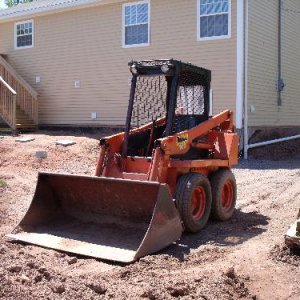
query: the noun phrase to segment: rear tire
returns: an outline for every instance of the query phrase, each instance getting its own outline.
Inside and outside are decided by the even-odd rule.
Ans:
[[[225,221],[231,218],[235,209],[237,193],[237,188],[236,181],[234,175],[230,170],[226,169],[222,169],[211,175],[210,179],[211,183],[212,193],[212,209],[211,214],[212,218],[217,219],[215,220]]]
[[[185,231],[193,232],[197,232],[204,228],[209,218],[211,210],[212,201],[212,197],[210,183],[207,177],[201,174],[193,173],[189,173],[181,176],[177,183],[176,190],[176,205],[185,227]]]

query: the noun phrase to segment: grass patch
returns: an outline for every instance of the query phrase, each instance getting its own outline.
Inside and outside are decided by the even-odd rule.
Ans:
[[[0,187],[4,187],[8,185],[7,184],[5,180],[1,179],[0,180]]]

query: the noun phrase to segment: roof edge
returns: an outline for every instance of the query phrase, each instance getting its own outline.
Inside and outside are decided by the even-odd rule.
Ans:
[[[51,7],[43,6],[45,7],[31,7],[32,1],[26,8],[27,4],[22,4],[21,8],[16,6],[16,7],[12,9],[6,9],[2,11],[11,10],[5,15],[0,16],[0,24],[3,23],[18,21],[27,18],[31,18],[54,14],[69,11],[81,9],[108,4],[111,4],[123,2],[123,0],[78,0],[78,3],[75,4],[72,2],[61,3]]]

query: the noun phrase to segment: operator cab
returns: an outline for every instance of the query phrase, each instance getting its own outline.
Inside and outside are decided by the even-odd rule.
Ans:
[[[153,60],[133,61],[129,63],[130,70],[132,74],[131,89],[127,116],[125,136],[123,148],[123,156],[135,156],[146,157],[151,156],[155,141],[160,138],[172,135],[179,132],[192,128],[209,119],[209,96],[211,75],[211,71],[186,63],[171,59],[162,59],[160,60]],[[132,133],[131,129],[136,129]]]

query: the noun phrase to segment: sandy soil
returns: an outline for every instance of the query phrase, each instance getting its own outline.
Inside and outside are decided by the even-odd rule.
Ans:
[[[255,160],[243,161],[234,170],[238,185],[238,196],[237,209],[231,221],[222,223],[210,222],[206,229],[198,234],[185,234],[180,241],[157,254],[145,257],[130,265],[123,265],[66,254],[34,246],[9,242],[4,236],[14,228],[27,210],[34,192],[38,171],[50,171],[76,174],[93,175],[98,153],[98,140],[100,134],[88,134],[83,132],[69,133],[54,131],[41,131],[37,133],[24,135],[36,138],[33,142],[23,144],[15,142],[15,137],[8,136],[0,137],[0,298],[9,299],[174,299],[300,299],[300,259],[297,253],[292,253],[283,245],[283,235],[294,220],[300,203],[300,160],[296,158],[282,161]],[[56,146],[55,141],[65,138],[76,141],[76,145],[68,147]],[[47,159],[37,159],[34,154],[41,149],[46,150],[48,155]],[[256,157],[262,157],[256,152]]]

